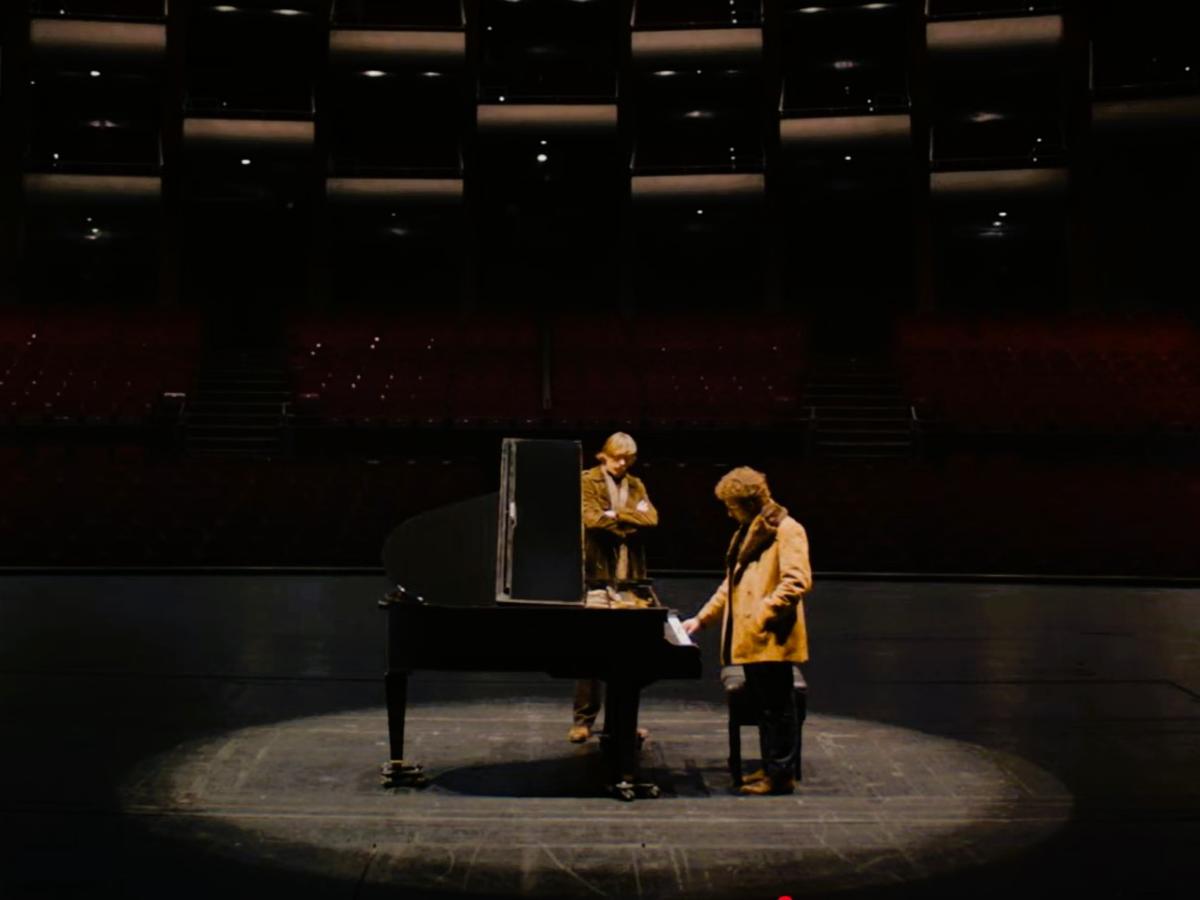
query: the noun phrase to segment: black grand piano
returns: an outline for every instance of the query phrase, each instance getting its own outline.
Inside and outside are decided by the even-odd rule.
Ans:
[[[386,677],[390,759],[382,768],[386,787],[425,785],[421,764],[403,755],[408,675],[417,670],[544,672],[560,678],[600,678],[607,683],[604,732],[601,739],[610,774],[608,789],[619,800],[658,796],[658,787],[639,778],[638,704],[641,690],[656,679],[700,677],[700,655],[672,611],[662,605],[627,609],[587,608],[584,604],[579,443],[571,441],[505,439],[502,450],[500,491],[418,515],[395,528],[384,548],[384,564],[394,588],[379,603],[388,615],[388,667]]]

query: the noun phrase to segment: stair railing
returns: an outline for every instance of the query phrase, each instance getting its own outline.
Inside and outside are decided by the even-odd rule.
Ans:
[[[909,425],[911,454],[913,459],[918,459],[922,458],[924,450],[924,431],[915,404],[909,404],[910,420]]]

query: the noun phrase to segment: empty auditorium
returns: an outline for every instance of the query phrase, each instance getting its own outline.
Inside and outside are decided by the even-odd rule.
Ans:
[[[1164,0],[5,0],[0,11],[0,822],[0,897],[9,900],[289,897],[295,900],[718,900],[1194,897],[1200,883],[1200,65],[1200,7]]]

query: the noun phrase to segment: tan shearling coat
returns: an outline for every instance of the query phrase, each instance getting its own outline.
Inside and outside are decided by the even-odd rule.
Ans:
[[[702,627],[722,620],[721,659],[722,665],[767,662],[804,663],[808,658],[808,651],[803,598],[813,587],[806,530],[778,504],[770,502],[750,524],[735,533],[727,554],[725,579],[697,616]]]

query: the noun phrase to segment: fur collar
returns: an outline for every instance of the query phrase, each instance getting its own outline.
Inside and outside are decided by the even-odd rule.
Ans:
[[[736,584],[750,562],[754,561],[776,538],[779,526],[788,515],[787,509],[774,501],[768,501],[758,515],[749,524],[738,529],[731,542],[727,556],[727,567],[731,572],[731,584]]]

